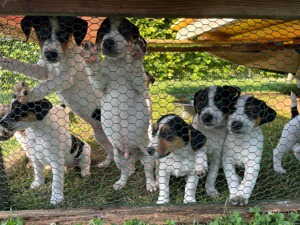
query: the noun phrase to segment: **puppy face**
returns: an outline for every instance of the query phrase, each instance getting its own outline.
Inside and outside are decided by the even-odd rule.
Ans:
[[[156,125],[153,129],[153,135],[150,143],[147,150],[149,154],[156,158],[160,158],[164,157],[173,152],[181,149],[190,144],[192,149],[196,151],[201,148],[206,143],[206,138],[200,131],[196,130],[185,122],[182,118],[174,114],[169,114],[164,116],[163,116],[158,120]]]
[[[52,107],[52,104],[47,100],[45,99],[40,101],[23,104],[16,100],[12,102],[10,110],[0,121],[0,125],[6,130],[10,132],[13,132],[19,130],[23,130],[27,128],[33,123],[37,121],[41,121],[47,114]]]
[[[251,132],[256,127],[274,120],[276,116],[276,112],[271,108],[267,106],[265,102],[256,98],[252,96],[247,95],[245,96],[241,96],[238,100],[236,104],[234,113],[229,116],[228,125],[228,130],[232,133],[237,134],[247,134]]]
[[[226,121],[228,116],[232,111],[235,104],[241,92],[238,87],[228,86],[212,86],[205,89],[199,91],[195,93],[194,98],[194,105],[196,113],[199,115],[200,123],[202,125],[210,127],[220,126]]]
[[[115,58],[123,58],[129,52],[128,48],[131,48],[132,44],[136,44],[140,46],[141,51],[145,53],[146,51],[146,43],[144,39],[140,36],[139,29],[133,24],[128,20],[124,18],[106,18],[102,23],[97,33],[96,44],[100,46],[102,52],[105,56]]]
[[[182,148],[189,143],[189,125],[181,118],[173,114],[169,114],[162,117],[158,120],[156,125],[153,129],[153,135],[150,143],[148,147],[148,153],[155,158],[161,158],[166,156],[172,152]]]
[[[42,51],[42,58],[51,63],[59,62],[62,58],[62,54],[68,49],[69,44],[71,41],[72,33],[77,45],[81,44],[87,32],[87,22],[79,18],[75,17],[61,17],[39,16],[25,16],[21,22],[21,26],[27,40],[29,39],[31,33],[31,29],[34,28],[38,41],[40,47]]]
[[[13,132],[9,132],[5,130],[1,125],[0,127],[0,141],[4,141],[8,140],[12,137],[14,133]],[[0,104],[0,121],[9,111],[9,107],[4,105]]]

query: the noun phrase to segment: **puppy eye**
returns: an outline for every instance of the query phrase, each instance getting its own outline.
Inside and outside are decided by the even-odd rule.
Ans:
[[[205,101],[206,97],[205,95],[199,95],[198,97],[199,101]]]
[[[168,141],[172,141],[174,138],[174,134],[170,132],[166,131],[160,132],[160,135],[159,136],[164,139]]]
[[[247,110],[251,110],[253,107],[253,105],[248,105],[244,108]]]
[[[214,98],[215,101],[220,101],[222,99],[221,95],[216,95]]]

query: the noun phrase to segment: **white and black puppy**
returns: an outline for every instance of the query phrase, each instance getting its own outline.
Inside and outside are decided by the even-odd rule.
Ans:
[[[117,166],[121,171],[121,177],[113,186],[115,190],[120,190],[126,185],[128,178],[135,172],[135,162],[139,159],[144,165],[144,169],[146,177],[146,186],[148,191],[152,192],[157,190],[156,183],[154,179],[153,169],[155,160],[147,153],[147,147],[149,143],[150,110],[149,106],[151,105],[147,83],[147,76],[143,66],[146,49],[146,42],[141,36],[137,27],[128,20],[124,18],[106,18],[102,23],[98,31],[96,43],[100,47],[102,54],[106,57],[100,62],[99,71],[95,71],[89,78],[95,89],[103,94],[102,100],[101,119],[104,131],[113,146],[114,152],[114,160]]]
[[[226,136],[228,131],[227,128],[228,115],[233,112],[234,106],[241,92],[238,87],[230,86],[212,86],[207,88],[202,89],[195,93],[194,98],[194,105],[196,113],[193,122],[193,126],[198,130],[202,132],[207,138],[206,145],[209,164],[209,171],[206,182],[206,191],[208,195],[215,198],[219,196],[219,193],[215,187],[216,181],[221,163],[222,153]]]
[[[64,187],[64,170],[65,166],[71,166],[78,163],[78,164],[81,169],[81,175],[86,176],[90,174],[90,157],[91,151],[90,146],[72,135],[69,131],[69,118],[66,109],[60,106],[53,106],[48,100],[44,99],[40,101],[27,103],[21,103],[16,100],[12,102],[11,109],[8,114],[1,119],[0,124],[4,129],[10,132],[14,132],[20,130],[25,130],[26,136],[26,144],[29,150],[30,157],[32,161],[34,169],[34,181],[31,185],[31,188],[38,188],[44,183],[45,179],[43,171],[43,165],[50,165],[53,173],[52,188],[52,193],[50,203],[55,205],[63,201],[64,197],[63,191]]]
[[[237,102],[235,111],[229,117],[227,126],[229,131],[225,140],[222,161],[223,167],[230,193],[229,199],[232,204],[247,205],[253,190],[260,171],[260,163],[262,155],[264,141],[264,137],[260,127],[263,124],[268,123],[274,120],[276,116],[276,112],[263,101],[249,95],[239,97]],[[244,169],[244,175],[241,179],[236,171],[236,166],[243,167]]]
[[[104,167],[109,166],[113,159],[112,145],[107,138],[104,132],[100,121],[101,101],[101,94],[95,91],[87,76],[86,67],[83,62],[81,44],[87,32],[88,24],[85,20],[77,17],[73,17],[59,16],[55,17],[49,16],[25,16],[21,22],[21,27],[28,40],[31,35],[32,30],[34,30],[41,50],[39,59],[37,63],[27,63],[11,58],[0,58],[0,68],[24,74],[29,77],[38,80],[40,83],[31,89],[22,82],[14,87],[14,92],[17,99],[22,103],[39,101],[49,94],[54,92],[58,95],[65,105],[70,107],[72,111],[91,125],[94,131],[95,137],[97,141],[106,151],[108,155],[106,159],[100,166]]]
[[[206,141],[206,137],[199,131],[195,129],[190,125],[185,122],[182,118],[174,114],[170,114],[163,116],[158,120],[156,125],[153,129],[153,135],[147,150],[149,154],[158,160],[158,171],[159,197],[156,204],[164,204],[169,202],[169,186],[170,176],[173,175],[179,177],[186,176],[186,182],[184,199],[183,203],[191,203],[196,202],[196,190],[198,183],[200,177],[206,175],[208,169],[206,152],[204,147],[203,147]],[[201,167],[201,174],[195,170],[196,166]]]
[[[297,98],[296,96],[292,91],[291,96],[291,119],[284,127],[279,141],[276,147],[273,151],[273,162],[274,170],[279,173],[286,173],[286,171],[283,167],[282,164],[282,160],[284,156],[288,150],[292,150],[296,158],[300,161],[300,117],[297,108]]]
[[[17,140],[20,145],[22,150],[25,152],[27,157],[29,158],[29,150],[26,144],[26,137],[25,130],[10,132],[6,130],[1,126],[0,127],[0,141],[6,141],[13,137]],[[9,113],[10,109],[10,107],[9,106],[0,104],[0,120],[6,115]],[[29,161],[31,162],[30,158]],[[30,165],[30,164],[31,163],[27,164]]]

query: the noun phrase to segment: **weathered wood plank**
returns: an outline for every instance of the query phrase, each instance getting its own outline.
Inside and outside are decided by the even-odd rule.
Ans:
[[[183,224],[191,224],[195,221],[202,223],[212,221],[216,216],[220,216],[227,213],[232,213],[233,209],[239,211],[244,218],[251,218],[251,214],[249,212],[249,207],[259,206],[262,212],[283,212],[300,211],[300,201],[275,201],[269,202],[252,203],[246,207],[232,206],[226,206],[223,204],[204,204],[188,205],[174,206],[170,205],[166,206],[151,206],[135,207],[131,206],[115,207],[106,207],[98,209],[65,209],[43,210],[35,210],[13,211],[13,217],[22,217],[26,224],[38,224],[40,225],[53,223],[64,224],[69,224],[79,222],[86,222],[93,218],[101,218],[108,224],[114,223],[116,224],[120,224],[127,220],[138,219],[148,223],[163,224],[168,219],[174,220]],[[0,214],[0,220],[2,220],[9,217],[10,212],[1,211]]]
[[[0,14],[7,15],[11,14],[52,15],[80,15],[103,16],[121,16],[144,17],[172,17],[176,18],[180,17],[209,18],[217,17],[222,18],[282,18],[299,19],[298,14],[300,10],[300,2],[297,0],[291,0],[287,1],[281,0],[272,0],[274,1],[262,0],[257,1],[249,0],[234,0],[230,1],[222,0],[217,0],[213,1],[207,0],[200,1],[196,0],[185,1],[181,0],[166,0],[162,1],[144,0],[112,0],[108,1],[98,0],[64,0],[66,1],[56,0],[51,1],[45,0],[0,0]]]

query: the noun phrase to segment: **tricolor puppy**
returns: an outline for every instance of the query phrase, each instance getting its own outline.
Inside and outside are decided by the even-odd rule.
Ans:
[[[1,126],[0,127],[0,141],[6,141],[13,137],[17,140],[21,147],[21,149],[25,151],[27,157],[29,158],[29,150],[26,144],[26,135],[24,130],[12,132],[10,132],[6,130]],[[0,120],[6,115],[7,115],[10,110],[10,107],[5,105],[0,104]],[[31,162],[30,158],[29,161]],[[27,164],[30,165],[30,164],[31,163]]]
[[[225,139],[228,132],[227,127],[227,123],[229,114],[233,112],[234,106],[241,92],[238,87],[230,86],[213,86],[203,89],[202,89],[195,93],[194,98],[194,105],[196,113],[193,122],[193,126],[198,130],[202,132],[207,138],[206,144],[209,163],[209,172],[206,181],[206,191],[208,195],[214,198],[218,197],[219,193],[215,187],[216,181],[221,164],[222,154]]]
[[[291,101],[292,99],[291,108],[291,115],[292,115],[291,119],[284,127],[279,141],[276,147],[273,151],[273,156],[274,170],[279,173],[286,173],[286,171],[282,166],[282,160],[284,156],[288,150],[292,150],[297,159],[300,161],[300,116],[298,115],[297,104],[297,98],[295,94],[291,92]]]
[[[225,140],[222,161],[223,166],[230,194],[229,199],[232,204],[246,205],[248,202],[258,177],[259,173],[264,141],[264,137],[260,127],[263,124],[268,123],[274,120],[276,116],[276,112],[262,101],[250,95],[240,96],[237,102],[235,111],[229,117],[227,126],[229,131]],[[243,167],[244,169],[244,175],[241,179],[236,171],[236,166]]]
[[[72,135],[69,131],[69,118],[66,109],[60,106],[53,106],[48,100],[44,99],[40,101],[27,103],[21,103],[16,100],[12,102],[10,112],[0,120],[0,125],[9,132],[25,130],[26,136],[26,144],[29,150],[30,157],[32,161],[34,169],[34,181],[31,185],[31,188],[38,188],[44,183],[45,179],[43,171],[43,165],[50,165],[53,173],[52,188],[52,193],[50,203],[55,205],[63,201],[64,197],[63,191],[64,187],[64,170],[65,166],[72,166],[77,163],[81,169],[81,175],[86,176],[90,174],[90,157],[91,151],[90,146]]]
[[[0,68],[24,74],[29,77],[38,80],[40,83],[31,89],[22,82],[14,87],[15,97],[22,103],[39,101],[49,94],[54,92],[58,95],[65,105],[69,106],[73,112],[79,116],[91,125],[94,131],[97,142],[106,150],[108,155],[106,160],[100,166],[107,166],[112,162],[113,158],[112,146],[104,132],[100,121],[101,101],[101,93],[96,92],[89,81],[84,63],[81,54],[82,51],[81,44],[87,32],[88,23],[81,18],[60,16],[55,17],[49,16],[25,16],[21,22],[21,27],[25,35],[27,40],[30,38],[32,30],[34,30],[41,50],[38,62],[32,64],[9,58],[0,58]]]
[[[197,185],[200,177],[206,175],[207,169],[207,160],[205,148],[203,148],[206,141],[206,137],[202,133],[186,123],[182,118],[174,114],[169,114],[160,118],[153,130],[153,135],[147,150],[149,154],[158,160],[158,171],[159,197],[156,204],[164,204],[169,202],[169,186],[170,176],[173,175],[179,177],[186,176],[186,182],[184,199],[183,203],[189,203],[196,202],[196,197],[195,197]],[[201,167],[201,175],[195,169],[196,166]]]
[[[120,190],[125,186],[129,177],[134,173],[136,160],[140,160],[143,164],[146,178],[146,186],[148,191],[152,192],[157,190],[156,183],[154,179],[153,169],[155,160],[147,153],[147,147],[149,143],[149,135],[148,131],[150,122],[150,101],[149,90],[147,86],[147,76],[143,66],[146,49],[146,42],[141,36],[137,27],[125,18],[106,18],[102,23],[98,31],[96,42],[105,57],[100,63],[100,70],[93,73],[89,78],[96,91],[103,93],[102,101],[101,120],[105,134],[109,139],[113,146],[114,152],[114,160],[117,166],[121,171],[121,178],[112,186],[116,190]]]

